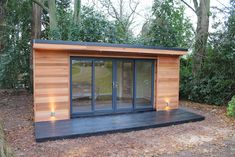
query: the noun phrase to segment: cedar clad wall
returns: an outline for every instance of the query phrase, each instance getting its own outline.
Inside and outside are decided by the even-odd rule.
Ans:
[[[163,110],[166,106],[167,102],[169,103],[169,107],[172,109],[173,108],[178,108],[179,100],[179,64],[180,64],[178,56],[168,56],[164,57],[158,57],[157,70],[157,81],[155,82],[157,87],[156,101],[157,105],[156,104],[157,110]]]
[[[38,50],[34,52],[34,103],[35,117],[35,121],[46,121],[51,120],[51,112],[55,112],[55,120],[62,119],[69,119],[69,60],[68,53],[55,51]]]
[[[70,56],[76,56],[76,54],[79,54],[79,51],[73,52],[53,50],[34,50],[34,106],[35,120],[36,122],[43,121],[57,120],[68,119],[70,118]],[[179,55],[165,55],[155,56],[148,57],[152,59],[156,59],[155,66],[156,64],[155,71],[155,104],[156,110],[162,110],[166,107],[166,103],[169,102],[169,108],[177,108],[179,103]],[[51,115],[51,112],[55,112],[54,116]],[[129,56],[129,58],[135,58],[135,56]],[[108,57],[110,55],[105,55],[102,57]]]

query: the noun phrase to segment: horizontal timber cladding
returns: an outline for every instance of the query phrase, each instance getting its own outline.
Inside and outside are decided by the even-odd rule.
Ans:
[[[166,106],[167,102],[169,102],[169,108],[178,108],[179,100],[179,55],[165,55],[135,54],[126,52],[122,53],[107,52],[99,53],[95,51],[86,51],[82,50],[78,51],[72,50],[67,51],[63,50],[58,50],[34,49],[34,102],[35,120],[36,122],[43,121],[57,120],[68,119],[70,118],[70,56],[89,57],[100,57],[104,58],[108,57],[115,58],[122,58],[145,59],[155,59],[155,91],[154,95],[155,107],[158,110],[163,110]]]
[[[38,51],[34,51],[34,103],[35,117],[35,121],[48,121],[52,119],[58,120],[63,119],[69,119],[70,117],[69,113],[70,109],[69,94],[70,96],[69,83],[69,57],[67,52],[63,51],[36,50]],[[53,111],[56,114],[52,117],[51,115]]]
[[[180,63],[179,56],[159,56],[158,58],[156,67],[157,71],[157,79],[156,83],[157,85],[156,94],[156,109],[159,110],[164,110],[168,103],[168,105],[170,108],[171,109],[178,108],[179,102],[179,67]]]

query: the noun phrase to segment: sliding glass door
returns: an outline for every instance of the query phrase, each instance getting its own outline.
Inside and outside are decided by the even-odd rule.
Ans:
[[[95,101],[94,102],[94,107],[95,111],[110,110],[112,110],[113,106],[112,105],[113,93],[112,95],[113,90],[112,87],[113,79],[112,81],[113,67],[112,60],[95,60],[94,63],[94,87],[95,85],[94,97]]]
[[[71,57],[71,71],[70,69],[71,77],[71,116],[91,115],[113,113],[125,112],[142,111],[146,110],[153,109],[154,71],[154,62],[151,60],[117,59],[85,58]]]
[[[117,60],[116,63],[116,79],[114,83],[116,88],[115,87],[116,93],[116,110],[129,110],[133,108],[133,75],[134,65],[132,60]]]
[[[152,62],[147,61],[143,61],[137,60],[135,63],[136,69],[135,73],[136,83],[135,81],[136,87],[135,106],[138,109],[144,108],[148,108],[152,106],[153,82],[153,69],[152,65],[153,66]]]
[[[92,110],[92,62],[91,60],[87,60],[81,59],[83,60],[78,59],[80,60],[72,60],[71,70],[72,74],[71,87],[70,87],[72,91],[72,109],[74,113],[84,113],[91,112]]]

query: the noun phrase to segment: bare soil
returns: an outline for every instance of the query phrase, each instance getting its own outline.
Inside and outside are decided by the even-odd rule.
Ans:
[[[169,157],[181,156],[185,157],[192,156],[216,156],[220,157],[227,156],[235,156],[235,119],[229,118],[226,115],[226,108],[224,107],[214,106],[186,101],[181,101],[181,106],[186,108],[186,109],[205,116],[207,118],[203,121],[159,128],[123,133],[108,134],[104,135],[79,138],[36,143],[34,137],[33,111],[32,96],[25,93],[17,94],[19,95],[0,92],[0,118],[4,123],[4,129],[7,140],[17,156],[24,157],[74,157],[85,157],[94,156],[98,157],[113,156],[122,157],[133,156],[137,157],[148,156],[171,156]]]

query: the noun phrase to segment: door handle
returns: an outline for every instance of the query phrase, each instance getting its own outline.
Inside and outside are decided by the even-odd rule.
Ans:
[[[118,86],[118,82],[112,82],[112,84],[113,88],[117,88]]]

